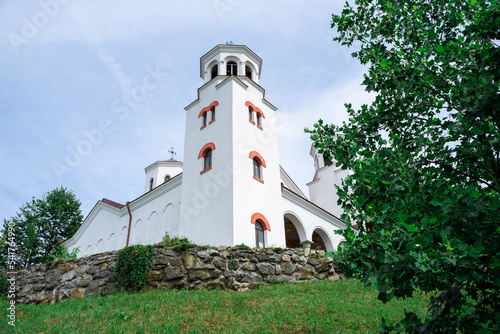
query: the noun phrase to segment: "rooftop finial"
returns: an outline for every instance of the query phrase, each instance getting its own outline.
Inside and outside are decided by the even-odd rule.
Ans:
[[[229,45],[233,45],[233,42],[231,41],[227,41],[226,44]]]
[[[175,152],[173,147],[172,146],[170,150],[168,150],[168,153],[172,154],[171,155],[171,160],[174,160],[174,156],[176,155],[176,152]]]

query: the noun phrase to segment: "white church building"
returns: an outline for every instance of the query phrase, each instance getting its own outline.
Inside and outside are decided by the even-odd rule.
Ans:
[[[197,99],[186,107],[186,126],[184,148],[184,163],[174,160],[158,161],[145,168],[146,177],[143,195],[123,205],[104,198],[96,204],[73,237],[64,242],[70,251],[79,246],[79,256],[120,249],[128,245],[159,243],[167,233],[170,237],[183,236],[200,245],[231,246],[242,244],[252,247],[320,247],[329,251],[335,250],[342,238],[333,231],[347,228],[340,216],[334,184],[338,184],[347,173],[334,166],[327,166],[328,162],[313,146],[311,151],[316,171],[314,178],[308,185],[311,198],[306,197],[279,164],[275,107],[265,99],[265,90],[259,85],[262,59],[246,46],[223,44],[214,48],[200,58],[200,75],[204,82],[197,92]]]

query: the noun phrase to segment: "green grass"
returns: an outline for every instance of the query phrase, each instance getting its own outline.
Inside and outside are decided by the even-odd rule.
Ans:
[[[0,308],[5,313],[0,324],[0,332],[37,333],[214,333],[352,333],[377,332],[382,315],[391,320],[402,318],[404,308],[422,314],[428,302],[426,297],[418,296],[404,301],[394,300],[385,305],[377,299],[377,291],[373,288],[365,289],[362,284],[355,280],[331,282],[319,282],[262,286],[255,290],[240,292],[213,290],[154,290],[135,293],[120,293],[103,297],[94,296],[51,305],[16,305],[17,316],[15,329],[7,324],[7,301],[4,296],[0,301]]]

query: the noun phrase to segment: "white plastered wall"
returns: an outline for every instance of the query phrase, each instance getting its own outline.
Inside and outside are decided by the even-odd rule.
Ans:
[[[129,245],[138,244],[153,244],[161,241],[167,231],[171,236],[178,236],[178,227],[180,196],[182,181],[182,174],[167,183],[140,197],[129,204],[132,216]],[[117,208],[99,201],[73,237],[64,242],[70,251],[77,247],[80,249],[78,256],[85,256],[100,252],[116,250],[125,247],[127,238],[129,222],[129,215],[127,207]]]

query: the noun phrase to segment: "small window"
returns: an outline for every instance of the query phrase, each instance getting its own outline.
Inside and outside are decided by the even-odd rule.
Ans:
[[[251,107],[249,107],[249,120],[253,121],[253,111]]]
[[[206,112],[203,116],[203,121],[202,119],[203,123],[202,126],[206,126],[207,124],[207,114]]]
[[[204,170],[210,168],[212,165],[212,150],[210,149],[208,149],[205,154],[204,159]]]
[[[226,75],[237,75],[237,64],[233,61],[231,61],[227,63],[227,66]]]
[[[249,78],[250,79],[252,79],[252,71],[250,67],[248,66],[246,66],[245,69],[245,76]]]
[[[211,121],[214,121],[215,119],[215,115],[216,113],[215,108],[214,106],[211,110]]]
[[[164,182],[168,182],[171,178],[170,175],[166,175],[164,179]]]
[[[218,65],[216,65],[212,67],[211,72],[211,79],[214,79],[218,74]]]
[[[258,113],[257,116],[257,125],[262,126],[262,118]]]
[[[264,230],[259,220],[258,219],[255,223],[255,231],[256,243],[256,247],[262,248],[265,247]]]
[[[256,177],[260,179],[262,179],[261,170],[261,165],[257,159],[258,158],[254,158],[253,161],[253,171],[254,177]]]
[[[150,180],[149,190],[152,190],[153,189],[153,185],[154,181],[152,177]]]
[[[324,165],[324,166],[328,166],[331,162],[331,161],[328,156],[323,155]]]

